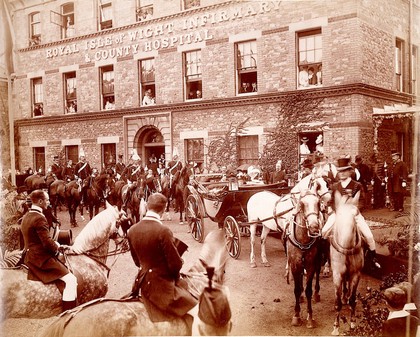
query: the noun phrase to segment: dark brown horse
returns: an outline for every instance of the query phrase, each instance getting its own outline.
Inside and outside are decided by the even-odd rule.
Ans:
[[[28,194],[35,190],[40,189],[45,189],[47,188],[46,177],[37,173],[34,174],[29,176],[24,180],[24,184],[27,190]]]
[[[166,196],[168,200],[166,210],[168,213],[171,201],[175,201],[174,209],[180,212],[180,223],[182,224],[184,219],[183,214],[185,209],[184,190],[188,183],[190,174],[189,175],[190,169],[189,171],[186,165],[181,170],[176,173],[172,179],[172,189],[171,186],[170,178],[167,174],[161,177],[161,185],[162,193]]]
[[[144,214],[145,214],[146,208],[144,197],[144,187],[145,183],[143,178],[141,178],[136,182],[134,182],[135,186],[131,186],[127,184],[124,185],[121,190],[121,200],[125,203],[127,210],[131,217],[135,222],[139,222]],[[131,188],[131,193],[127,193],[129,188]]]
[[[109,187],[108,181],[110,177],[106,172],[104,172],[95,177],[91,177],[83,183],[87,184],[83,187],[87,190],[85,190],[85,205],[89,212],[90,218],[91,219],[99,213],[99,209],[101,205],[108,196],[109,192],[110,192]],[[83,207],[81,213],[83,216]]]
[[[301,324],[300,309],[300,298],[304,288],[303,281],[305,271],[306,273],[306,280],[305,293],[307,301],[307,328],[313,328],[312,307],[312,295],[313,291],[312,286],[313,279],[315,275],[319,276],[321,265],[321,260],[319,256],[319,249],[318,244],[321,230],[320,211],[320,203],[318,195],[310,190],[306,190],[301,196],[297,208],[297,213],[292,225],[290,225],[287,242],[287,248],[288,264],[293,276],[294,282],[295,306],[295,312],[292,321],[292,325],[296,326]],[[319,283],[317,282],[318,289],[315,290],[319,292]]]
[[[69,214],[70,218],[70,223],[72,227],[77,227],[76,215],[76,211],[81,201],[82,196],[81,193],[81,182],[74,180],[69,182],[65,185],[65,197],[67,204]]]
[[[66,188],[66,184],[65,181],[61,180],[55,180],[50,184],[48,189],[49,191],[50,202],[55,216],[57,216],[57,206],[61,203],[65,203],[66,199],[65,192]]]

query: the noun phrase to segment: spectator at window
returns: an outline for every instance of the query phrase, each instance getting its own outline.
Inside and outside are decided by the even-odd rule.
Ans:
[[[311,66],[308,70],[308,81],[309,85],[316,85],[317,83],[316,75],[314,73],[314,68],[312,67]]]
[[[106,110],[112,110],[116,107],[115,106],[113,102],[110,101],[112,100],[107,100],[105,107]]]
[[[196,98],[201,99],[202,98],[202,94],[200,90],[197,90],[196,93]]]
[[[41,103],[39,104],[35,104],[33,114],[34,112],[34,116],[39,116],[43,115],[43,104]]]
[[[143,99],[143,103],[142,104],[146,106],[149,105],[155,105],[155,99],[152,95],[152,91],[151,89],[147,89],[145,93],[145,95]]]
[[[243,82],[241,87],[240,89],[240,93],[244,93],[249,92],[249,83],[245,82]]]
[[[308,68],[307,66],[303,66],[299,73],[299,86],[302,87],[308,87],[309,85],[309,79]]]
[[[252,86],[251,91],[253,92],[257,92],[258,91],[257,88],[257,83],[256,82],[252,82]]]
[[[318,68],[318,70],[316,74],[317,81],[317,85],[321,85],[322,83],[322,65],[319,65]]]

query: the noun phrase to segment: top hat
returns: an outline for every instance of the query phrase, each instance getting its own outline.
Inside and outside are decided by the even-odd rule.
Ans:
[[[312,160],[309,158],[307,158],[303,161],[302,166],[304,168],[312,169],[314,166]]]
[[[122,159],[124,157],[122,156],[124,155],[120,154],[117,156]]]
[[[53,159],[55,159],[53,160],[59,159],[58,155],[54,155]]]
[[[308,137],[304,136],[306,137],[301,138],[301,141],[305,142],[309,140]]]
[[[221,327],[226,326],[229,322],[231,318],[231,311],[228,299],[226,295],[222,289],[206,287],[200,297],[199,302],[199,307],[198,318],[205,323],[215,327]]]
[[[396,156],[401,156],[401,153],[397,150],[395,149],[391,151],[391,156],[398,155]]]
[[[352,167],[350,163],[351,158],[347,157],[343,157],[345,158],[339,158],[337,161],[337,168],[336,166],[337,171],[343,171],[348,169],[352,169]]]
[[[317,144],[321,144],[323,142],[323,138],[322,134],[319,134],[316,139],[315,143]]]

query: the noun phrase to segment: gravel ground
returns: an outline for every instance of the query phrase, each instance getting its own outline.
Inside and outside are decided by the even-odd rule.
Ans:
[[[285,255],[280,240],[273,236],[269,236],[267,244],[267,256],[272,266],[268,268],[263,267],[260,262],[257,268],[252,269],[249,265],[249,259],[250,245],[248,236],[241,238],[242,253],[237,260],[232,259],[228,260],[225,284],[229,287],[231,295],[230,301],[232,313],[233,327],[230,335],[309,336],[323,336],[331,334],[335,314],[334,309],[332,277],[321,279],[321,302],[313,304],[315,328],[308,330],[306,326],[292,327],[291,322],[294,310],[293,279],[288,285],[283,277],[285,262]],[[111,298],[119,298],[129,292],[137,271],[129,252],[115,258],[109,258],[107,263],[111,270],[109,278],[109,290],[106,297]],[[38,336],[44,327],[50,323],[52,319],[8,319],[0,325],[1,336],[15,337]],[[184,270],[194,262],[201,245],[192,238],[187,232],[187,225],[181,225],[176,221],[165,221],[177,237],[189,245],[189,249],[183,256],[185,261]],[[361,293],[365,292],[366,287],[379,288],[380,281],[363,274],[359,289]],[[59,217],[63,224],[63,229],[68,229],[68,213],[60,212]],[[206,233],[218,227],[207,218],[205,222]],[[72,231],[75,237],[87,222],[79,219],[80,227]],[[306,304],[302,303],[301,317],[306,319]],[[342,315],[349,315],[349,307],[345,307]],[[359,302],[356,313],[360,314],[362,309]],[[257,239],[257,254],[260,254],[260,245]],[[172,214],[172,218],[177,220],[180,216]]]

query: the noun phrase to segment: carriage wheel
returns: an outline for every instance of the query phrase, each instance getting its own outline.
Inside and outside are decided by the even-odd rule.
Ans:
[[[224,221],[224,226],[226,242],[226,248],[230,256],[235,259],[239,257],[241,250],[241,238],[239,226],[235,218],[231,216],[227,216]]]
[[[204,241],[204,217],[200,209],[199,205],[199,201],[195,195],[192,194],[187,197],[186,206],[186,216],[189,227],[190,228],[192,237],[197,241],[201,243]]]

